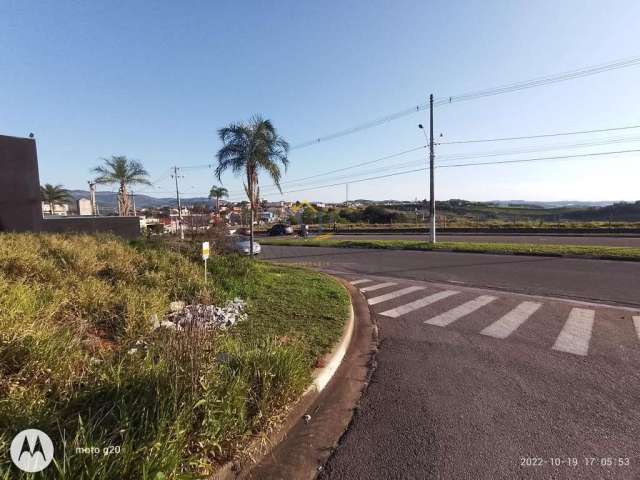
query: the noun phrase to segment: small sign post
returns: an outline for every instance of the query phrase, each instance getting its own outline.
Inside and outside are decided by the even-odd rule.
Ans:
[[[209,242],[203,242],[202,245],[202,257],[204,261],[204,273],[205,283],[207,280],[207,261],[209,257],[209,251],[210,253],[209,246]]]

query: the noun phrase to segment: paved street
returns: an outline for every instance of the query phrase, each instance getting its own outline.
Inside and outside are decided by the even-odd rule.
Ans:
[[[445,242],[474,242],[497,243],[520,243],[574,245],[587,245],[640,247],[640,235],[632,236],[617,236],[595,235],[584,236],[568,235],[510,235],[448,234],[438,234],[438,240]],[[333,239],[358,240],[372,239],[383,240],[425,240],[427,234],[377,234],[358,234],[354,235],[344,234],[333,235]]]
[[[640,307],[640,262],[629,262],[560,258],[438,252],[429,252],[312,247],[296,247],[264,246],[262,256],[266,259],[358,274],[381,275],[408,279],[441,282],[503,290],[514,292],[550,296],[555,296]]]
[[[381,334],[376,369],[351,426],[324,469],[323,479],[453,478],[460,479],[565,478],[636,478],[640,477],[640,414],[636,404],[640,394],[640,311],[639,300],[640,264],[566,259],[543,259],[425,252],[353,251],[332,249],[267,247],[264,256],[283,261],[312,265],[335,272],[350,280],[366,297]],[[627,308],[538,296],[540,290],[553,292],[557,285],[563,287],[553,295],[603,301],[608,298],[636,307]],[[493,289],[469,287],[495,275]]]

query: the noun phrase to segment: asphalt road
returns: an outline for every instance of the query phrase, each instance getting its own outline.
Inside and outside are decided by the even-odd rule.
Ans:
[[[554,296],[640,307],[640,262],[630,262],[561,258],[434,252],[330,248],[318,247],[288,247],[263,245],[262,258],[351,273],[388,276],[410,279],[450,283],[539,295]]]
[[[546,259],[432,252],[359,251],[297,247],[264,247],[265,258],[314,266],[337,273],[354,282],[367,298],[381,334],[376,368],[353,421],[322,472],[323,479],[408,479],[640,478],[640,411],[636,405],[640,394],[640,324],[637,330],[633,319],[640,323],[640,264],[568,259]],[[535,294],[540,292],[635,304],[638,308],[625,308],[513,293],[517,289]],[[481,284],[489,281],[500,290],[470,287],[469,283]]]
[[[609,246],[632,247],[640,247],[640,236],[632,237],[591,235],[587,236],[549,235],[485,235],[463,234],[449,235],[443,234],[438,236],[439,240],[445,242],[464,242],[509,243],[551,244],[570,245],[590,245]],[[359,234],[355,235],[343,234],[332,235],[334,239],[357,240],[373,239],[378,240],[426,240],[426,234],[404,234]]]

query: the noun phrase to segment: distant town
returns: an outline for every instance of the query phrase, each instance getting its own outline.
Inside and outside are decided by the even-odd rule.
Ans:
[[[640,222],[640,202],[602,201],[598,202],[568,201],[530,202],[522,200],[499,200],[488,202],[475,202],[458,199],[437,202],[440,227],[483,227],[515,224],[528,227],[542,226],[547,223],[569,226],[576,222],[610,222],[618,227]],[[342,202],[273,201],[262,200],[258,204],[255,225],[267,228],[274,223],[299,224],[332,224],[348,226],[359,224],[409,226],[423,225],[429,211],[429,202],[425,200],[406,201],[354,199]],[[233,202],[204,197],[182,198],[180,212],[175,198],[162,198],[131,194],[130,200],[143,232],[154,234],[179,232],[180,217],[185,231],[201,231],[217,221],[222,221],[231,227],[249,225],[250,207],[247,201]],[[72,199],[67,203],[54,203],[52,212],[49,203],[42,201],[43,214],[49,218],[65,216],[117,216],[117,193],[107,192],[95,192],[95,205],[91,200],[91,191],[69,190]]]

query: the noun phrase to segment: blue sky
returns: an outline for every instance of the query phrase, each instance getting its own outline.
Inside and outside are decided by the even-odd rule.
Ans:
[[[496,1],[438,2],[434,1],[218,2],[49,2],[4,0],[0,4],[0,134],[24,136],[33,131],[37,137],[41,182],[64,184],[67,188],[86,188],[90,170],[103,157],[120,153],[143,161],[156,185],[137,189],[156,196],[170,196],[174,186],[168,175],[170,166],[214,163],[219,146],[216,129],[259,113],[271,119],[284,137],[294,144],[425,102],[430,93],[443,97],[640,55],[637,27],[639,1]],[[439,107],[435,112],[435,129],[443,141],[525,135],[640,124],[640,65],[558,84]],[[640,154],[624,154],[554,162],[438,169],[436,198],[556,200],[635,200],[639,198]],[[340,201],[345,197],[345,185],[327,188],[312,187],[358,179],[422,166],[424,154],[420,151],[364,167],[296,183],[297,179],[352,165],[425,144],[417,123],[428,123],[425,111],[372,129],[290,152],[291,166],[283,181],[283,191],[311,189],[278,195],[264,178],[262,191],[268,199]],[[446,163],[446,155],[528,149],[531,153],[503,156],[498,160],[640,148],[639,130],[515,142],[437,146],[438,161]],[[426,172],[349,184],[349,198],[400,199],[424,198],[427,194]],[[180,189],[185,196],[204,195],[215,181],[211,169],[185,169]],[[242,196],[241,182],[230,174],[222,177],[234,200]],[[621,139],[612,145],[543,150],[569,144],[592,143],[600,139]]]

